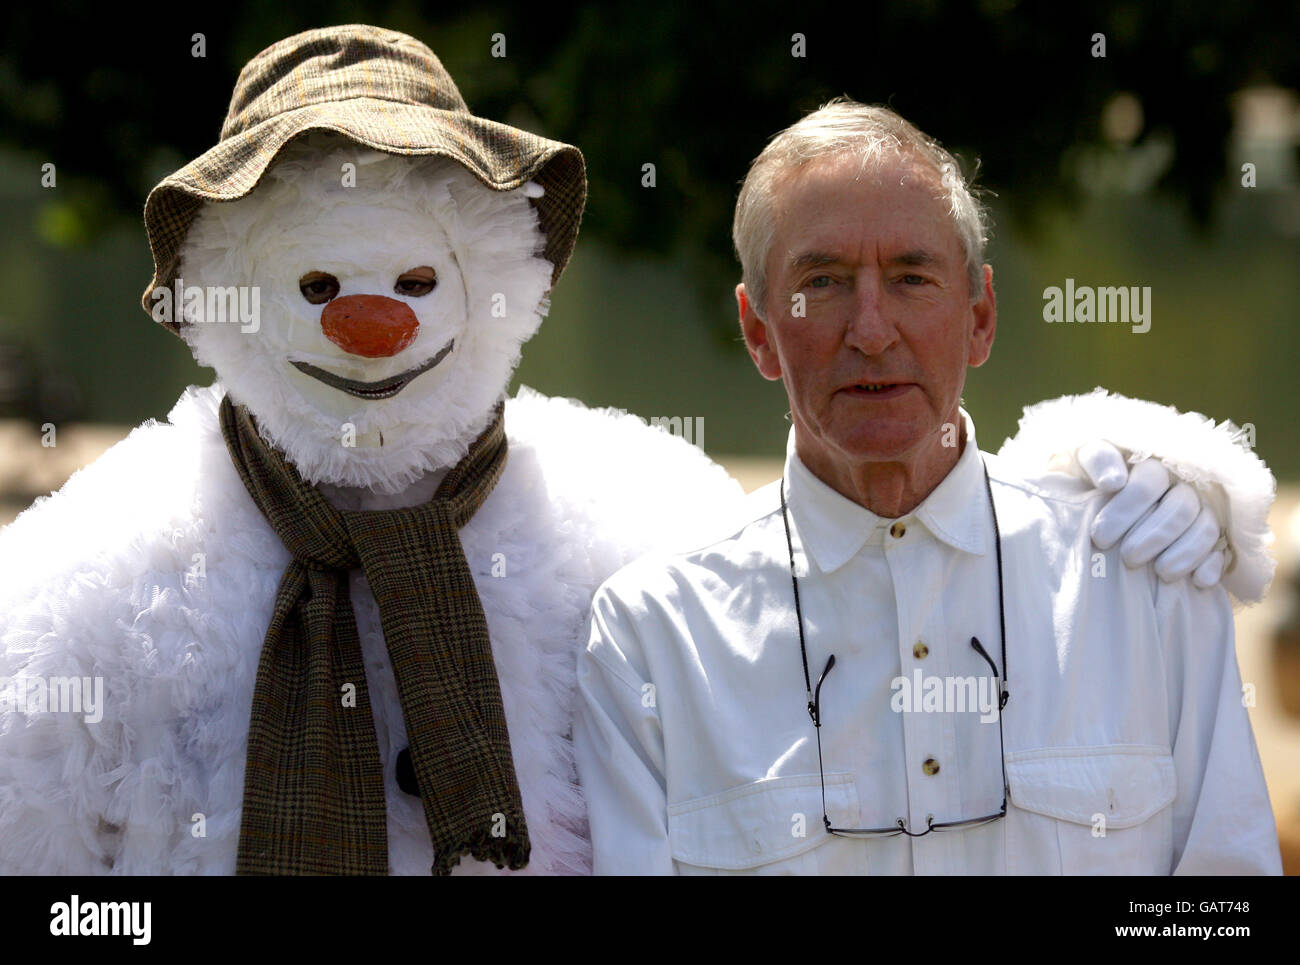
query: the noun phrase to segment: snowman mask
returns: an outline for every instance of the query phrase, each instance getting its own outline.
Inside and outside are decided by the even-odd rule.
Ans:
[[[254,292],[258,314],[253,325],[222,322],[207,299],[184,300],[182,333],[200,363],[212,367],[234,401],[248,406],[264,435],[287,455],[305,480],[398,493],[426,473],[455,464],[487,424],[518,362],[522,344],[536,332],[547,309],[553,266],[540,254],[545,243],[531,199],[543,193],[533,182],[511,191],[491,191],[458,164],[439,157],[401,157],[361,148],[329,132],[316,132],[284,149],[255,190],[237,201],[205,204],[181,248],[179,274],[186,290],[241,289]]]

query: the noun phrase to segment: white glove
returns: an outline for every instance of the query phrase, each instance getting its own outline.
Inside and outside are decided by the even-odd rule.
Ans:
[[[1091,532],[1093,542],[1104,551],[1124,538],[1119,554],[1128,567],[1138,567],[1155,560],[1155,572],[1164,582],[1174,582],[1191,574],[1194,584],[1205,589],[1218,583],[1226,567],[1228,549],[1221,525],[1208,505],[1203,505],[1196,489],[1181,480],[1171,487],[1172,476],[1158,459],[1145,459],[1130,470],[1122,453],[1108,442],[1098,440],[1081,446],[1075,456],[1087,476],[1099,490],[1115,493],[1095,518]]]
[[[1262,600],[1273,578],[1276,563],[1269,548],[1274,541],[1267,520],[1276,495],[1276,480],[1235,423],[1228,421],[1217,423],[1201,414],[1109,393],[1099,388],[1090,393],[1043,401],[1026,409],[1015,437],[1005,441],[998,455],[1006,470],[1030,477],[1047,472],[1074,474],[1111,493],[1128,492],[1131,468],[1136,489],[1126,497],[1115,496],[1092,532],[1097,546],[1117,546],[1126,560],[1151,559],[1154,553],[1155,570],[1166,580],[1191,575],[1196,585],[1221,584],[1236,604],[1249,605]],[[1213,514],[1202,519],[1199,509],[1180,535],[1171,521],[1154,517],[1155,508],[1170,491],[1157,470],[1140,469],[1129,461],[1154,455],[1173,477],[1169,481],[1193,485],[1199,503]],[[1209,541],[1211,522],[1227,536]],[[1185,512],[1172,513],[1184,498],[1181,494],[1168,509],[1173,515],[1187,518]],[[1151,510],[1152,531],[1142,532],[1147,510]],[[1144,545],[1148,539],[1164,540],[1165,548]],[[1133,542],[1119,543],[1128,534]]]

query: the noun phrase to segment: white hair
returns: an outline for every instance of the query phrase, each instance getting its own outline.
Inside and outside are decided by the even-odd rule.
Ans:
[[[762,316],[767,292],[766,263],[775,234],[774,187],[782,175],[815,159],[855,153],[865,164],[878,164],[887,157],[911,156],[938,173],[955,231],[963,250],[973,303],[980,299],[983,287],[982,268],[988,233],[987,210],[973,194],[955,158],[934,140],[896,113],[884,107],[865,105],[844,97],[834,99],[774,136],[752,164],[739,193],[733,221],[733,242],[742,265],[744,286],[755,309]]]

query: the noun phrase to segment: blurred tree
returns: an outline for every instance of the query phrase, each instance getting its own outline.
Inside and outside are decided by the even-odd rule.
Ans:
[[[710,446],[721,452],[768,452],[786,404],[780,388],[755,380],[735,327],[730,221],[737,185],[768,136],[837,93],[892,105],[963,156],[996,201],[999,226],[990,253],[999,278],[999,351],[969,388],[991,445],[1011,430],[1025,401],[1098,385],[1258,425],[1262,450],[1280,474],[1300,474],[1292,384],[1300,337],[1293,311],[1300,294],[1300,183],[1295,146],[1295,91],[1300,89],[1300,3],[1277,2],[1050,0],[910,0],[890,4],[664,3],[568,8],[504,0],[456,6],[413,0],[238,0],[213,8],[111,8],[81,0],[11,5],[0,17],[0,282],[6,294],[0,340],[31,349],[0,358],[0,410],[45,414],[72,385],[89,417],[131,423],[166,412],[183,384],[207,381],[181,341],[160,336],[134,305],[151,267],[139,219],[146,193],[162,176],[215,143],[238,70],[259,50],[302,29],[365,21],[416,35],[441,57],[475,112],[580,145],[588,160],[591,188],[583,239],[548,323],[529,347],[519,378],[545,391],[647,413],[708,415]],[[1161,313],[1152,334],[1140,336],[1040,324],[1040,291],[1068,276],[1155,286]],[[1258,161],[1259,187],[1243,192],[1236,167]],[[58,191],[41,187],[42,165],[57,168]],[[641,186],[645,164],[655,164],[655,188]]]
[[[996,0],[888,3],[867,7],[815,0],[795,5],[760,0],[743,8],[710,0],[678,4],[631,4],[575,8],[499,0],[466,12],[440,3],[235,2],[216,7],[125,16],[89,2],[11,5],[0,45],[0,143],[51,161],[82,190],[60,192],[59,211],[47,213],[45,237],[70,243],[93,237],[120,218],[138,218],[146,192],[167,170],[213,145],[237,70],[259,49],[296,31],[332,23],[366,21],[413,33],[440,54],[474,111],[577,144],[588,158],[592,197],[583,230],[632,251],[685,254],[711,299],[719,298],[717,279],[736,275],[728,238],[736,185],[768,136],[836,93],[891,105],[967,159],[980,158],[980,182],[995,192],[1009,188],[1011,218],[1024,225],[1078,193],[1077,146],[1103,143],[1103,109],[1120,92],[1129,96],[1130,140],[1158,139],[1171,148],[1155,189],[1175,195],[1199,225],[1211,220],[1214,189],[1225,174],[1230,94],[1257,81],[1300,89],[1300,4],[1198,0],[1158,5],[1125,0]],[[505,35],[506,57],[491,56],[492,36]],[[656,187],[641,187],[646,163],[656,167]],[[194,57],[194,35],[204,34],[205,57]]]

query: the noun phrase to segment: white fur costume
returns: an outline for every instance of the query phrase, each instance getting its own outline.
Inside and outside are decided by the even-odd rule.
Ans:
[[[258,284],[262,311],[258,331],[204,319],[205,306],[181,303],[195,355],[220,373],[217,386],[186,391],[165,423],[147,423],[18,519],[0,535],[0,678],[103,678],[103,720],[0,703],[0,873],[234,873],[248,727],[258,659],[288,553],[245,491],[223,442],[216,414],[224,389],[254,412],[264,433],[341,508],[378,509],[423,502],[488,421],[527,340],[540,324],[551,276],[530,198],[539,188],[492,193],[457,166],[435,159],[399,160],[315,134],[289,147],[252,196],[208,208],[191,229],[181,261],[185,288]],[[636,418],[526,391],[507,404],[508,461],[498,486],[460,534],[486,613],[532,848],[528,874],[589,871],[590,856],[568,735],[576,649],[585,638],[590,598],[597,584],[634,556],[716,517],[741,496],[740,487],[698,450]],[[321,335],[320,308],[304,301],[297,280],[310,268],[338,275],[342,294],[391,291],[394,276],[422,263],[437,268],[439,297],[403,298],[419,316],[419,338],[391,359],[350,358]],[[374,598],[356,572],[350,584],[386,780],[390,867],[394,873],[428,874],[433,855],[421,802],[397,788],[394,760],[408,742]],[[383,403],[355,399],[286,367],[288,357],[314,362],[346,377],[379,381],[430,357],[451,337],[456,347],[441,364]],[[357,187],[343,188],[336,174],[345,161],[358,164]],[[495,867],[465,858],[455,873],[496,872]],[[356,431],[357,446],[339,445],[344,423]]]
[[[215,413],[224,390],[252,409],[266,433],[338,506],[381,509],[428,499],[443,469],[458,460],[486,422],[544,308],[551,267],[537,256],[539,236],[526,190],[492,195],[456,169],[363,156],[376,179],[348,194],[335,191],[336,147],[317,139],[282,158],[248,199],[209,207],[192,231],[182,260],[186,285],[261,284],[263,327],[253,336],[192,312],[186,334],[200,360],[217,368],[219,385],[186,391],[165,423],[148,422],[0,533],[0,678],[103,678],[102,720],[91,723],[80,713],[37,713],[0,703],[0,873],[231,874],[235,867],[250,711],[258,658],[288,553],[244,490],[222,440]],[[487,617],[532,848],[527,873],[583,873],[591,866],[569,735],[576,650],[586,642],[589,601],[597,585],[629,559],[715,523],[741,497],[738,485],[694,448],[631,417],[525,391],[506,405],[509,459],[500,483],[460,535]],[[323,267],[343,280],[342,294],[389,291],[394,274],[424,263],[437,267],[445,300],[409,300],[420,319],[420,337],[403,356],[355,364],[327,342],[295,284],[305,270]],[[398,874],[427,874],[433,858],[422,806],[396,784],[394,760],[407,741],[374,599],[355,572],[350,583],[386,781],[390,869]],[[285,367],[285,357],[310,358],[350,378],[378,380],[430,355],[449,337],[457,346],[444,363],[381,404],[331,394]],[[342,423],[351,423],[363,441],[383,433],[384,445],[339,446]],[[1062,445],[1050,433],[1022,458],[1045,460]],[[498,873],[494,867],[465,858],[454,873]],[[492,296],[505,293],[505,318],[492,314]],[[1104,419],[1088,438],[1107,435]],[[1127,410],[1111,426],[1133,422]]]
[[[234,873],[247,736],[257,662],[288,553],[246,494],[226,450],[215,415],[221,392],[215,388],[187,390],[166,423],[147,423],[6,529],[0,543],[3,561],[0,675],[106,677],[104,718],[90,725],[78,714],[24,715],[0,708],[0,873]],[[506,406],[509,460],[496,490],[460,534],[488,621],[532,848],[528,874],[586,872],[591,859],[567,735],[577,647],[586,640],[589,600],[596,586],[619,566],[664,539],[661,526],[697,526],[739,497],[739,486],[697,449],[638,420],[523,391]],[[433,857],[422,805],[396,785],[394,759],[407,742],[375,603],[355,573],[351,586],[386,779],[390,863],[394,873],[427,874]],[[466,858],[454,873],[496,873],[496,868]],[[206,837],[193,836],[196,814],[205,815]],[[505,576],[491,576],[497,553],[505,560]],[[201,576],[194,555],[205,554]]]
[[[1101,436],[1128,454],[1132,464],[1151,456],[1159,458],[1171,473],[1194,487],[1202,501],[1216,513],[1236,558],[1221,580],[1238,605],[1260,602],[1272,580],[1277,563],[1270,553],[1273,537],[1267,518],[1276,493],[1276,482],[1262,460],[1243,442],[1246,434],[1229,420],[1217,424],[1196,412],[1181,413],[1171,407],[1112,394],[1099,387],[1088,394],[1049,400],[1026,408],[1016,437],[1006,442],[998,455],[1027,474],[1039,472],[1053,454],[1066,457],[1056,463],[1061,470],[1082,476],[1075,454],[1081,446]]]

